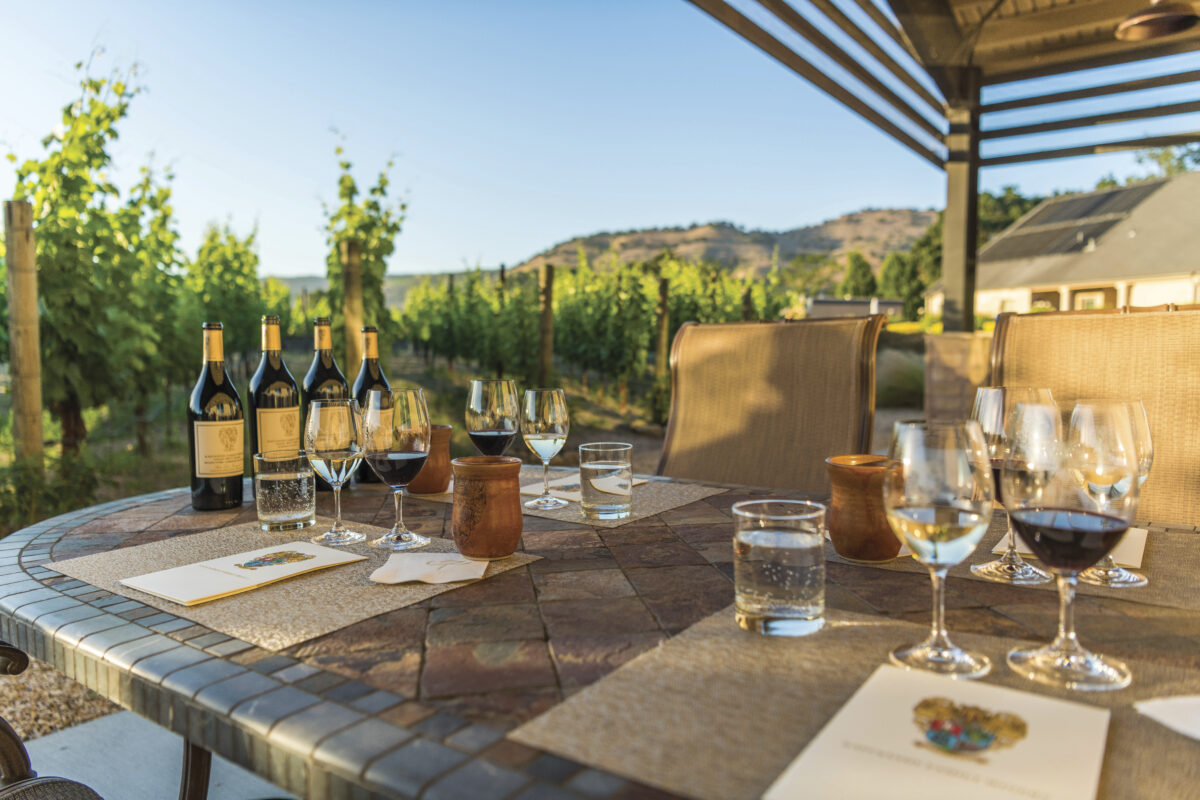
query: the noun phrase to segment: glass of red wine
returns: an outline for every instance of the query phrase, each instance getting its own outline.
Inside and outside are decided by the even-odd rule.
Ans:
[[[366,462],[383,483],[391,487],[395,506],[395,523],[391,530],[369,543],[374,547],[396,551],[410,550],[426,546],[430,540],[408,529],[403,522],[402,502],[403,490],[420,472],[428,456],[431,439],[430,422],[423,390],[417,389],[373,389],[368,392],[362,412],[366,444]]]
[[[976,393],[971,418],[980,423],[986,441],[995,485],[997,502],[1004,505],[1000,476],[1006,444],[1006,429],[1013,410],[1019,403],[1054,404],[1050,390],[1025,387],[979,387]],[[1007,547],[1002,557],[985,563],[973,565],[970,569],[975,576],[994,582],[1022,585],[1047,583],[1052,579],[1049,574],[1024,560],[1016,549],[1016,539],[1010,519],[1006,537]]]
[[[1129,414],[1119,401],[1088,401],[1075,404],[1064,442],[1060,434],[1058,409],[1051,405],[1020,404],[1015,412],[1002,478],[1005,501],[1016,531],[1033,552],[1056,576],[1060,597],[1060,619],[1056,638],[1046,647],[1010,651],[1006,661],[1015,672],[1035,682],[1068,689],[1094,691],[1120,689],[1130,684],[1131,673],[1123,663],[1093,653],[1079,645],[1074,626],[1074,600],[1078,574],[1098,561],[1115,547],[1132,521],[1136,507],[1138,463]]]
[[[489,456],[503,455],[519,431],[520,413],[515,384],[512,380],[478,380],[472,380],[469,387],[465,418],[469,438],[481,455]]]

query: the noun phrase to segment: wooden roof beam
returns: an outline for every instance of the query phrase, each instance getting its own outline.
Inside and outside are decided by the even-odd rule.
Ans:
[[[986,53],[1013,47],[1031,49],[1044,45],[1044,39],[1049,34],[1057,38],[1090,33],[1098,28],[1104,29],[1104,35],[1111,39],[1118,23],[1140,6],[1127,0],[1100,0],[1096,2],[1080,2],[990,19],[982,27],[975,49],[977,60],[986,60]]]
[[[963,34],[947,0],[888,0],[906,34],[919,55],[919,60],[949,102],[966,95],[970,88],[961,85],[962,77],[962,67],[968,66],[970,53]]]
[[[1108,95],[1139,91],[1200,81],[1200,69],[1184,72],[1127,81],[1075,90],[1033,96],[983,105],[981,113],[993,113],[1042,105],[1062,103]]]
[[[985,86],[1006,83],[1151,59],[1200,50],[1200,28],[1169,38],[1138,45],[1111,39],[1100,41],[1086,47],[1057,50],[1047,50],[1032,54],[1018,54],[1008,58],[981,61]]]
[[[855,4],[872,20],[877,27],[919,64],[923,66],[920,55],[906,33],[902,29],[898,28],[891,18],[884,14],[872,0],[854,0]]]
[[[1091,126],[1189,113],[1200,111],[1200,101],[1190,101],[1097,114],[1039,123],[987,130],[981,133],[981,139],[995,139],[1066,130]]]
[[[1148,148],[1177,146],[1200,142],[1200,130],[1187,133],[1109,142],[1073,147],[1046,150],[983,158],[980,163],[981,167],[997,166],[1035,161],[1092,155]]]

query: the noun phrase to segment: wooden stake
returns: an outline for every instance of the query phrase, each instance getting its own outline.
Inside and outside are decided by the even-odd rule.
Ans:
[[[669,278],[659,278],[659,297],[657,313],[657,321],[655,361],[655,377],[660,380],[668,378],[669,371]]]
[[[343,272],[343,313],[345,322],[344,333],[346,352],[346,360],[342,369],[356,372],[362,357],[361,336],[364,313],[361,268],[361,256],[359,244],[356,240],[345,240],[339,243],[339,254]]]
[[[10,357],[13,391],[13,415],[16,459],[31,464],[41,472],[43,465],[42,392],[35,250],[32,226],[33,217],[31,204],[26,201],[6,201],[4,205],[9,325]]]
[[[540,341],[538,367],[538,386],[547,388],[550,384],[553,354],[553,292],[554,266],[550,264],[545,264],[542,269],[541,278],[541,304],[540,327]]]

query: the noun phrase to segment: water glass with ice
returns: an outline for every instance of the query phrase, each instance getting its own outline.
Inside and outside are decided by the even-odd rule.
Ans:
[[[777,636],[805,636],[824,626],[825,562],[824,549],[826,507],[818,503],[789,500],[756,500],[736,503],[732,508],[735,527],[734,542],[735,617],[739,626],[748,631]]]
[[[616,442],[597,442],[579,445],[580,478],[583,516],[590,519],[608,520],[627,519],[632,513],[632,444]]]
[[[314,474],[304,452],[255,454],[253,458],[257,514],[261,529],[265,531],[278,531],[302,529],[315,524],[316,491]]]

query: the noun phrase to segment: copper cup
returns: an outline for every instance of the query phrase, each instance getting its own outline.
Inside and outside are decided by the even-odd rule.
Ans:
[[[451,478],[450,441],[452,425],[431,425],[431,439],[429,453],[425,464],[419,473],[407,486],[408,493],[416,494],[440,494],[447,490]]]
[[[885,561],[897,557],[901,544],[887,520],[883,505],[883,482],[888,460],[887,456],[857,454],[830,457],[825,460],[832,487],[832,497],[828,514],[827,526],[835,552],[848,560],[870,562]]]
[[[452,516],[452,533],[456,547],[464,557],[475,560],[495,560],[511,556],[519,544],[522,531],[522,514],[519,480],[522,461],[518,458],[503,456],[473,456],[453,459],[454,486]]]

